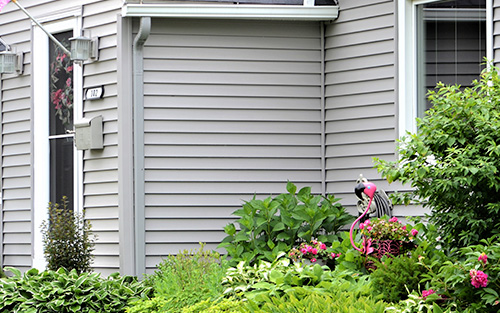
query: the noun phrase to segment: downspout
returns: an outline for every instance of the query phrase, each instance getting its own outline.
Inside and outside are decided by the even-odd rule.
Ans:
[[[133,137],[134,143],[134,193],[135,243],[135,257],[136,275],[140,278],[146,272],[145,257],[145,187],[144,164],[144,83],[143,79],[144,75],[143,68],[143,50],[145,42],[150,35],[151,27],[151,17],[141,17],[139,30],[133,42],[133,58],[132,62],[133,78],[133,128],[134,133]]]
[[[321,109],[320,115],[321,123],[321,146],[320,150],[321,156],[321,192],[323,196],[326,196],[327,189],[326,176],[326,96],[325,94],[326,90],[325,86],[326,82],[325,68],[326,64],[325,59],[326,52],[325,51],[325,27],[326,27],[324,22],[320,22],[321,56],[321,91],[320,89],[321,97],[320,101]]]

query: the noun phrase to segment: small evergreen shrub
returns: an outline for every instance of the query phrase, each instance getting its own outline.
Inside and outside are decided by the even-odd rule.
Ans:
[[[381,261],[375,260],[376,269],[370,275],[372,282],[378,288],[374,288],[374,294],[380,294],[385,302],[397,302],[408,298],[408,291],[419,291],[421,288],[420,282],[423,277],[422,275],[426,272],[425,268],[418,263],[419,259],[417,259],[423,255],[422,250],[418,249],[412,252],[411,256],[403,255],[391,258],[389,257],[383,258]]]
[[[68,208],[68,199],[64,195],[60,204],[56,203],[49,203],[48,208],[48,221],[43,222],[41,228],[43,236],[44,254],[48,264],[47,269],[56,271],[60,268],[64,268],[69,271],[74,269],[78,273],[87,272],[91,271],[91,265],[93,257],[92,252],[94,249],[95,239],[92,235],[90,222],[85,220],[83,215],[78,215]]]
[[[116,313],[123,313],[129,301],[151,296],[152,289],[137,281],[136,277],[126,276],[120,277],[118,273],[113,274],[106,278],[101,278],[99,273],[86,273],[78,274],[76,270],[68,271],[62,267],[56,271],[48,270],[40,272],[36,269],[32,269],[23,274],[18,269],[7,267],[6,270],[12,272],[13,276],[5,279],[0,279],[0,312],[47,313],[57,312],[62,313],[95,313],[99,312]]]

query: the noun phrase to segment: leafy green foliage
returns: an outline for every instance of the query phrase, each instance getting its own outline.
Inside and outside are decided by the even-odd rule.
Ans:
[[[304,187],[296,195],[297,187],[292,183],[288,181],[287,188],[288,193],[281,194],[274,198],[269,197],[263,200],[253,199],[245,203],[242,208],[232,214],[240,217],[236,222],[239,226],[239,231],[234,223],[228,224],[224,229],[227,236],[219,246],[225,248],[231,258],[232,265],[236,265],[240,260],[251,264],[259,260],[273,261],[280,252],[290,250],[302,241],[310,242],[314,238],[325,243],[332,243],[336,238],[336,233],[345,225],[353,221],[353,217],[349,215],[333,195],[325,197],[311,194],[311,187]]]
[[[215,301],[207,300],[202,301],[194,305],[189,307],[183,308],[182,313],[215,313],[238,312],[242,312],[243,300],[237,300],[230,298],[222,298],[224,299],[219,299]]]
[[[457,311],[453,304],[450,304],[448,308],[444,309],[439,306],[435,301],[440,297],[436,294],[432,295],[426,299],[424,299],[415,292],[412,292],[408,297],[408,299],[401,301],[395,305],[386,308],[386,313],[446,313],[461,312]]]
[[[329,312],[371,313],[383,313],[387,305],[381,301],[376,301],[372,298],[368,296],[361,296],[351,293],[345,292],[323,293],[319,293],[309,290],[305,290],[299,288],[288,293],[280,297],[265,297],[265,300],[260,303],[256,303],[250,300],[246,306],[244,312],[259,313],[264,313],[299,312],[306,313]]]
[[[128,301],[146,297],[151,294],[151,288],[146,287],[143,283],[138,282],[136,278],[129,276],[120,277],[117,273],[110,275],[107,279],[101,278],[99,273],[86,273],[78,274],[76,270],[68,271],[62,268],[56,271],[48,270],[40,272],[36,269],[32,269],[23,274],[18,269],[7,267],[6,270],[12,272],[12,277],[0,280],[0,312],[47,313],[57,312],[62,313],[78,312],[85,313],[110,312],[124,312]]]
[[[203,250],[204,246],[203,243],[198,251],[189,251],[185,250],[176,255],[169,256],[158,265],[158,270],[152,275],[147,278],[148,283],[153,286],[155,293],[155,298],[148,300],[140,300],[131,307],[127,309],[127,313],[167,312],[176,313],[181,312],[182,308],[193,305],[203,300],[214,300],[222,294],[223,288],[220,283],[225,274],[227,267],[227,262],[216,252]]]
[[[43,222],[41,227],[43,236],[44,252],[45,258],[48,263],[47,268],[51,270],[56,270],[62,267],[70,271],[74,269],[79,273],[91,271],[91,265],[93,257],[92,252],[94,249],[95,239],[92,235],[90,222],[85,220],[83,216],[74,213],[68,207],[68,199],[64,195],[60,204],[56,203],[49,203],[48,208],[48,212],[49,220]]]
[[[418,258],[422,256],[424,253],[421,248],[420,248],[412,252],[411,256],[403,255],[391,258],[383,258],[381,261],[375,260],[375,264],[376,268],[370,275],[373,283],[378,287],[374,289],[374,294],[380,294],[385,302],[396,302],[407,299],[408,295],[407,291],[420,290],[420,281],[425,270],[425,268],[418,263]]]
[[[461,312],[498,312],[498,306],[500,302],[500,244],[497,236],[484,240],[482,240],[480,244],[461,248],[457,255],[450,257],[442,256],[438,258],[427,259],[423,258],[420,259],[420,264],[426,268],[426,273],[421,281],[426,283],[426,289],[432,289],[444,299],[448,302],[454,303]],[[487,275],[487,280],[485,285],[474,285],[472,271],[480,271]]]
[[[416,134],[407,134],[398,147],[399,159],[393,162],[376,159],[378,170],[391,182],[396,180],[414,187],[413,198],[425,200],[424,204],[431,209],[430,221],[437,225],[448,247],[461,247],[476,243],[499,232],[500,226],[500,137],[500,80],[497,69],[493,67],[483,73],[480,81],[474,81],[473,87],[469,88],[439,84],[435,91],[429,92],[428,96],[434,107],[426,112],[425,117],[417,120],[418,130]]]

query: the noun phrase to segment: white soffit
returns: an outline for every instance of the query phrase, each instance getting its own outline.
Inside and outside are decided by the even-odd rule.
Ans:
[[[290,5],[227,5],[175,4],[127,4],[122,7],[122,17],[142,17],[165,18],[177,18],[230,19],[267,20],[291,20],[314,21],[328,21],[335,20],[338,16],[339,6],[312,6]]]

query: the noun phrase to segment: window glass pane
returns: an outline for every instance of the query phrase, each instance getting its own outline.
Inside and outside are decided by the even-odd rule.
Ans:
[[[50,40],[49,63],[50,69],[49,73],[50,89],[50,135],[58,135],[63,134],[68,130],[73,130],[73,62],[71,62],[70,57],[64,53],[60,47]],[[62,44],[69,48],[69,39],[72,35],[72,30],[54,35]]]
[[[478,79],[481,71],[484,67],[484,58],[486,54],[486,0],[458,0],[454,1],[439,1],[417,6],[417,39],[418,77],[417,81],[418,89],[418,115],[423,117],[423,112],[431,106],[426,99],[427,90],[434,88],[439,81],[445,84],[458,84],[464,87],[470,86],[473,80]]]
[[[67,196],[69,200],[69,206],[72,210],[73,196],[73,170],[74,154],[73,135],[66,132],[73,129],[73,64],[68,56],[54,42],[49,41],[49,73],[50,91],[49,108],[50,150],[50,201],[55,202],[60,202],[62,196]],[[64,33],[53,34],[64,46],[69,47],[69,39],[73,34],[72,30]]]
[[[67,196],[69,200],[69,208],[72,208],[73,198],[73,137],[68,137],[64,138],[52,139],[50,141],[50,187],[50,198],[52,202],[60,202],[62,196]]]

